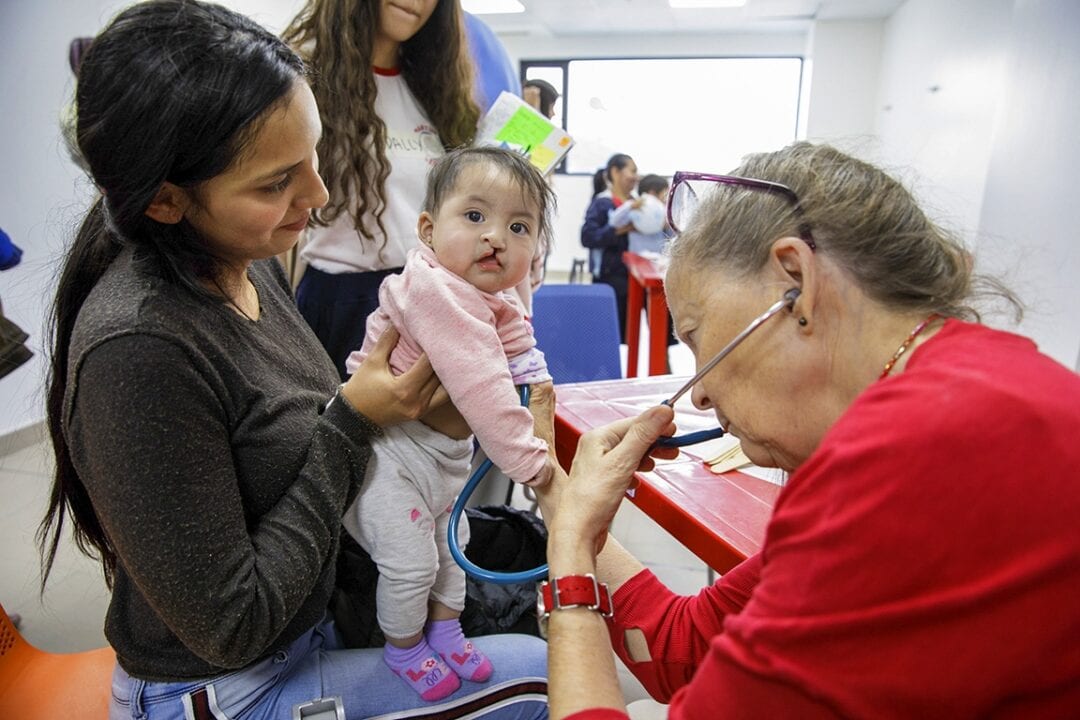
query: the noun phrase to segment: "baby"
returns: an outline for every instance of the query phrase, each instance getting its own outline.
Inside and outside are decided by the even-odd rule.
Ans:
[[[632,227],[628,235],[628,249],[632,252],[662,254],[672,234],[666,222],[666,202],[670,184],[666,178],[652,173],[641,177],[638,186],[638,197],[629,202],[624,203],[612,212],[608,223],[617,228],[631,223]]]
[[[465,574],[450,556],[447,541],[449,511],[469,476],[474,434],[491,461],[513,480],[537,487],[550,481],[552,471],[545,442],[533,436],[533,417],[521,404],[514,386],[549,381],[546,364],[514,295],[508,291],[525,278],[541,241],[548,237],[554,197],[542,175],[521,155],[494,147],[455,149],[430,171],[424,206],[417,225],[421,245],[410,252],[403,273],[387,278],[379,288],[380,308],[368,318],[364,346],[346,361],[351,373],[390,323],[401,333],[391,357],[391,369],[400,374],[426,353],[452,403],[428,413],[423,420],[389,427],[375,440],[363,487],[343,518],[346,529],[371,556],[381,573],[376,591],[378,623],[387,639],[383,657],[388,666],[429,702],[448,696],[460,686],[460,678],[481,683],[492,676],[493,665],[463,634],[459,619],[465,601]],[[465,516],[460,517],[458,543],[464,548],[470,534]]]

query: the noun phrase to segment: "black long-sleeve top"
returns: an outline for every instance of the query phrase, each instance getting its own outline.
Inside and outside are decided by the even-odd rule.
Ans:
[[[620,278],[627,278],[627,271],[622,259],[623,252],[628,251],[628,238],[626,234],[619,235],[609,223],[609,214],[616,207],[609,192],[598,194],[592,201],[587,209],[581,232],[581,242],[584,247],[591,249],[598,249],[602,251],[599,279]]]
[[[163,280],[127,251],[121,254],[94,288],[79,314],[70,350],[63,425],[74,463],[119,559],[104,631],[124,669],[133,676],[163,682],[205,677],[244,667],[289,644],[323,617],[333,585],[341,514],[361,480],[370,452],[369,438],[381,431],[341,400],[323,410],[338,385],[338,373],[297,311],[280,265],[273,259],[253,263],[248,273],[259,294],[260,319],[246,320],[223,303],[208,301]]]

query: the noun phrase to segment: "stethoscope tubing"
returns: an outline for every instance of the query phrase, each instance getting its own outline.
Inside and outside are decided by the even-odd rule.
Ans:
[[[666,436],[659,438],[655,444],[661,447],[674,447],[679,448],[723,437],[726,433],[725,429],[719,426],[715,428],[698,431],[676,436]]]
[[[530,570],[514,572],[497,572],[480,567],[465,557],[458,543],[458,529],[467,501],[487,473],[494,466],[490,459],[485,459],[469,478],[451,509],[448,526],[448,547],[453,558],[467,574],[479,580],[501,585],[507,585],[520,583],[537,582],[547,578],[549,565],[544,564]],[[523,385],[520,390],[522,405],[528,406],[530,392],[529,385]]]
[[[499,572],[480,567],[466,557],[458,542],[458,530],[461,518],[469,499],[493,465],[490,459],[485,459],[472,474],[463,487],[451,509],[447,533],[448,546],[452,557],[467,574],[478,580],[500,585],[536,582],[546,579],[548,575],[548,565],[544,564],[529,570],[513,572]],[[725,432],[722,427],[718,427],[677,436],[659,438],[657,445],[668,447],[682,447],[695,444],[723,436]],[[522,404],[528,406],[530,390],[527,384],[520,389]]]

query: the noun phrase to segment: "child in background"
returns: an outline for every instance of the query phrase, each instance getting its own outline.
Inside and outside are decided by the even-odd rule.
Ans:
[[[670,184],[667,178],[653,173],[641,177],[638,183],[638,196],[632,200],[625,202],[611,212],[609,223],[616,227],[621,227],[629,223],[631,227],[627,235],[629,251],[640,254],[650,255],[662,255],[672,234],[666,218],[666,205]],[[669,314],[667,334],[667,346],[673,346],[678,342],[674,332],[674,324]],[[667,367],[670,372],[670,356],[667,356]]]
[[[378,565],[377,618],[387,640],[383,655],[387,665],[426,700],[434,701],[453,693],[464,679],[483,683],[494,672],[490,661],[464,637],[459,620],[465,597],[465,574],[452,558],[447,545],[448,513],[468,477],[475,435],[493,463],[514,481],[536,486],[549,482],[552,472],[546,443],[533,435],[533,416],[520,402],[514,386],[549,381],[546,364],[511,289],[527,275],[538,244],[549,235],[554,196],[543,176],[521,155],[491,146],[453,150],[431,170],[417,229],[421,245],[409,253],[403,274],[384,279],[379,291],[380,308],[368,318],[364,345],[347,359],[350,372],[366,355],[391,323],[402,336],[390,358],[394,373],[404,372],[425,352],[452,402],[416,421],[389,428],[372,442],[373,453],[361,491],[344,516],[345,527]],[[462,547],[468,542],[468,521],[462,515],[457,536]]]
[[[618,228],[630,222],[632,227],[628,235],[628,247],[631,252],[662,254],[671,235],[666,219],[666,202],[670,184],[666,178],[653,174],[647,174],[640,179],[638,185],[638,197],[631,201],[624,203],[612,212],[610,224]]]

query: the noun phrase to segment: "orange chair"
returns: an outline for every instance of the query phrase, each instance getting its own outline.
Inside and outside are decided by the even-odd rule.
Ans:
[[[29,644],[18,632],[0,604],[0,718],[7,720],[54,720],[58,718],[70,718],[74,720],[105,720],[108,716],[108,707],[115,652],[109,647],[68,654],[47,653]]]

